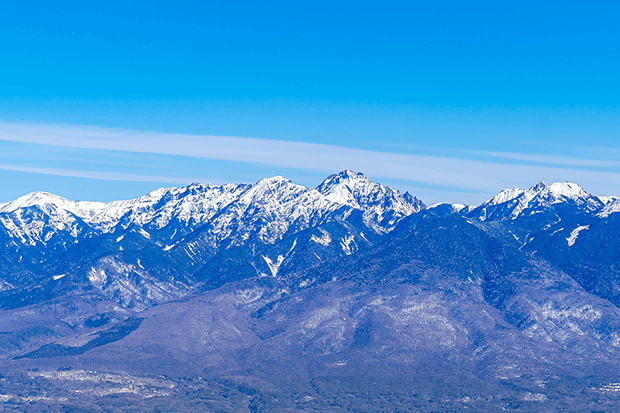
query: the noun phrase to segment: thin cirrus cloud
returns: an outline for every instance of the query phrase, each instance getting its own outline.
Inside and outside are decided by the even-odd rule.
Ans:
[[[455,157],[392,153],[321,144],[250,138],[201,135],[170,134],[120,129],[67,125],[39,125],[16,123],[0,123],[0,140],[87,149],[111,150],[166,155],[177,155],[330,173],[345,169],[361,171],[374,178],[382,178],[421,183],[483,193],[491,193],[508,187],[529,186],[541,180],[550,182],[568,180],[577,182],[592,192],[602,195],[620,193],[620,174],[607,169],[617,166],[616,162],[498,152],[477,152],[478,155],[510,159],[509,163]],[[145,181],[179,183],[198,180],[194,178],[181,178],[134,174],[37,168],[38,173],[55,174],[100,179]],[[0,169],[18,170],[16,166],[0,165]],[[518,164],[519,161],[533,162],[537,165]]]
[[[540,155],[523,153],[484,151],[470,151],[471,153],[484,156],[520,161],[524,161],[554,165],[564,165],[576,167],[620,167],[620,161],[583,159],[573,157]]]
[[[72,169],[50,168],[31,166],[24,166],[0,164],[0,170],[41,174],[50,175],[101,180],[121,181],[142,182],[154,182],[174,184],[184,184],[191,182],[192,178],[172,177],[167,176],[123,173],[104,171],[76,170]],[[218,184],[225,183],[220,181],[216,181],[209,179],[209,182]]]

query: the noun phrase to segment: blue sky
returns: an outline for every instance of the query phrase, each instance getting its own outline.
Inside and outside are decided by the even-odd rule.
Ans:
[[[265,176],[282,175],[302,185],[316,186],[326,175],[344,169],[361,170],[371,178],[422,198],[427,204],[437,201],[479,203],[506,187],[528,187],[539,181],[574,181],[597,195],[620,195],[620,5],[616,2],[515,2],[509,5],[498,2],[225,2],[36,2],[3,5],[0,26],[0,203],[38,189],[75,199],[106,200],[137,197],[157,187],[203,182],[254,182]]]

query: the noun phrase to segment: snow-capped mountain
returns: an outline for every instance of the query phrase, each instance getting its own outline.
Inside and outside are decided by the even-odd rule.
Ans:
[[[568,206],[573,207],[585,212],[592,212],[601,209],[606,202],[584,190],[579,185],[570,182],[556,183],[547,186],[543,181],[526,190],[522,190],[518,188],[504,190],[472,211],[468,215],[482,220],[480,221],[514,219],[523,215],[531,215],[561,209]]]
[[[0,253],[1,288],[6,292],[46,285],[50,289],[64,284],[93,288],[124,306],[141,308],[187,294],[198,285],[219,285],[234,279],[258,276],[283,277],[320,264],[325,261],[353,255],[377,245],[406,219],[413,216],[423,217],[422,221],[460,215],[476,221],[480,224],[506,222],[504,228],[509,240],[528,250],[542,252],[546,248],[536,246],[548,239],[547,244],[578,251],[585,232],[597,224],[588,220],[602,220],[620,210],[618,198],[598,198],[571,182],[548,184],[541,182],[527,190],[515,189],[505,190],[480,206],[438,204],[427,208],[418,198],[372,181],[362,174],[346,170],[328,177],[315,189],[297,185],[282,177],[265,178],[254,184],[229,184],[225,185],[197,184],[176,188],[162,188],[136,199],[105,203],[68,200],[50,193],[36,192],[0,206],[0,242],[4,247]],[[415,228],[419,223],[417,219],[407,221],[406,228]],[[558,254],[549,253],[548,259],[553,261]]]
[[[64,274],[74,274],[87,283],[125,304],[140,298],[159,297],[157,301],[163,301],[188,291],[197,280],[193,275],[212,260],[218,273],[243,264],[245,258],[230,258],[241,246],[247,246],[250,256],[263,257],[259,253],[283,238],[332,222],[347,222],[344,226],[337,224],[333,230],[340,234],[332,246],[321,245],[331,251],[327,255],[350,254],[375,235],[388,234],[402,218],[420,211],[425,205],[416,198],[371,181],[361,173],[344,171],[329,177],[316,189],[297,185],[282,177],[266,178],[252,185],[245,184],[209,185],[195,184],[178,188],[162,188],[137,199],[107,203],[71,201],[49,193],[36,192],[0,206],[0,240],[5,246],[2,254],[6,285],[14,285],[20,277],[28,286]],[[270,257],[266,255],[255,263],[255,274],[275,274],[278,268],[292,268],[292,255]],[[304,262],[310,265],[326,256],[311,249]],[[230,249],[226,263],[221,263],[217,255]],[[314,235],[306,234],[309,243]]]
[[[361,173],[346,170],[338,174],[332,175],[317,187],[317,191],[326,197],[330,201],[364,211],[363,215],[365,223],[379,233],[390,231],[401,218],[416,213],[425,208],[424,203],[408,193],[401,194],[391,188],[371,181]]]
[[[478,207],[456,204],[425,205],[410,194],[401,194],[358,173],[344,171],[329,177],[315,189],[299,186],[281,177],[266,178],[254,184],[202,185],[160,189],[137,199],[107,203],[76,202],[39,191],[0,206],[0,366],[3,370],[0,403],[26,411],[65,411],[63,403],[104,412],[110,400],[148,412],[156,402],[158,411],[350,411],[407,410],[434,411],[564,411],[617,410],[620,366],[620,216],[619,197],[595,197],[573,183],[538,184],[527,190],[505,190]],[[45,391],[43,398],[22,390],[24,381]]]
[[[339,174],[328,177],[316,190],[294,184],[289,180],[279,177],[264,179],[253,185],[241,184],[231,184],[220,186],[195,184],[185,187],[159,189],[137,199],[107,203],[74,201],[44,192],[31,193],[5,204],[0,204],[0,220],[9,231],[23,242],[45,242],[46,225],[59,231],[68,231],[73,237],[79,237],[75,222],[82,221],[96,232],[110,232],[136,225],[147,230],[159,230],[173,223],[185,228],[208,224],[214,245],[232,237],[235,244],[242,243],[255,233],[262,242],[271,243],[284,234],[292,224],[297,230],[309,227],[340,208],[345,207],[362,211],[365,223],[376,232],[388,232],[400,218],[419,211],[425,204],[408,194],[402,195],[388,187],[372,182],[362,174],[345,171]],[[38,208],[42,214],[49,217],[45,225],[31,216],[24,215],[24,211]],[[179,230],[176,240],[180,238],[190,230]]]

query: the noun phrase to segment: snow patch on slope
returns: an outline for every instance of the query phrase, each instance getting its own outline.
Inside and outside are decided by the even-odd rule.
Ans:
[[[574,244],[578,236],[581,231],[589,229],[589,225],[584,225],[586,226],[579,226],[573,230],[568,238],[566,238],[567,241],[569,246],[575,245]]]
[[[322,233],[321,237],[317,237],[316,235],[312,235],[311,237],[311,241],[313,241],[324,246],[328,246],[331,242],[332,240],[330,234],[325,230],[321,228],[318,230]]]
[[[345,237],[342,238],[340,244],[343,251],[346,255],[350,255],[355,252],[356,252],[358,248],[356,242],[355,244],[354,235],[350,234]]]
[[[276,277],[278,272],[279,268],[284,260],[285,257],[279,254],[275,262],[270,259],[269,257],[262,255],[262,257],[268,266],[270,270],[272,277]]]

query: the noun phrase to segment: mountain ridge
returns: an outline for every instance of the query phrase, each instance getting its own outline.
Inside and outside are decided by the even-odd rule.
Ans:
[[[574,183],[537,184],[526,190],[505,190],[481,205],[441,204],[426,206],[416,198],[373,182],[360,173],[345,171],[327,177],[317,188],[306,188],[281,177],[266,178],[254,184],[201,185],[161,189],[134,200],[97,204],[77,204],[49,194],[35,193],[0,206],[0,340],[0,370],[4,399],[25,411],[61,411],[67,402],[102,413],[113,397],[142,411],[234,410],[247,412],[312,411],[566,411],[619,410],[620,399],[614,391],[620,373],[620,216],[616,198],[592,196]],[[29,399],[34,388],[45,389],[46,399]]]

